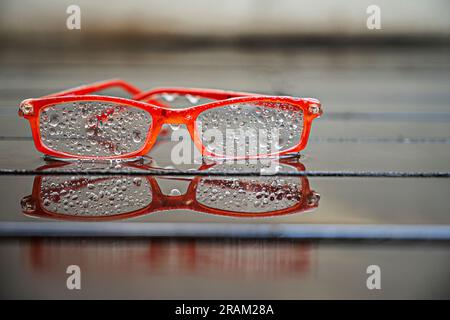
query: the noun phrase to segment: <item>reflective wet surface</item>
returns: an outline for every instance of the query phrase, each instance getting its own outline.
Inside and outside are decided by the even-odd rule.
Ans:
[[[0,243],[2,282],[1,297],[16,298],[128,298],[187,299],[269,299],[332,298],[443,298],[448,296],[448,246],[440,244],[356,243],[350,244],[319,242],[305,242],[254,240],[150,240],[38,239],[5,240]],[[65,287],[67,276],[66,267],[75,263],[80,266],[82,273],[82,289],[70,291]],[[368,290],[366,286],[367,275],[366,270],[367,266],[375,263],[382,268],[382,290]]]
[[[283,226],[429,226],[449,226],[450,178],[431,178],[282,176],[276,173],[294,173],[306,170],[368,172],[450,172],[449,55],[444,52],[409,52],[407,59],[402,51],[358,52],[323,52],[255,53],[219,51],[179,54],[139,53],[124,55],[111,53],[101,57],[66,54],[56,62],[38,52],[32,56],[5,51],[1,51],[0,88],[0,170],[35,170],[33,175],[0,175],[1,214],[0,226],[15,234],[9,223],[22,223],[39,238],[17,236],[0,240],[0,297],[39,298],[58,297],[235,298],[449,298],[450,257],[448,241],[367,241],[279,240]],[[145,160],[126,163],[67,163],[43,159],[34,147],[28,124],[17,116],[18,103],[24,98],[40,96],[80,84],[119,76],[145,89],[168,85],[217,88],[318,97],[323,103],[325,114],[313,124],[309,145],[299,158],[285,159],[268,167],[261,164],[229,164],[207,159],[191,164],[174,164],[170,156],[176,141],[171,141],[172,132],[185,128],[168,128]],[[46,238],[48,223],[55,229],[79,222],[96,223],[112,222],[135,228],[133,223],[162,228],[163,238],[153,238],[151,232],[141,240],[82,238]],[[81,292],[70,292],[65,288],[66,266],[80,264],[86,278]],[[374,263],[383,269],[382,291],[369,291],[366,286],[366,267]],[[175,238],[180,229],[188,226],[210,228],[211,236],[200,239],[193,234],[187,239]],[[239,225],[249,229],[270,225],[270,230],[258,229],[258,239],[241,240],[229,230]],[[95,170],[121,171],[119,175],[94,175]],[[125,173],[143,171],[159,174],[129,175]],[[49,172],[76,171],[65,175],[45,174]],[[222,172],[222,176],[207,176],[207,172]]]

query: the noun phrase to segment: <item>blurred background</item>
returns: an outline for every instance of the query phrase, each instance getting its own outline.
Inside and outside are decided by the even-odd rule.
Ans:
[[[198,86],[320,97],[330,111],[349,111],[360,110],[396,111],[405,104],[412,104],[397,96],[408,91],[412,98],[437,104],[436,110],[441,111],[443,100],[447,101],[448,95],[442,91],[442,85],[447,86],[448,50],[450,35],[449,2],[442,0],[421,1],[385,0],[310,1],[302,0],[235,0],[231,1],[183,0],[76,1],[24,0],[5,0],[0,2],[0,91],[3,101],[16,105],[21,98],[45,93],[80,84],[112,77],[121,77],[145,88],[165,85]],[[373,5],[380,9],[380,29],[367,28]],[[79,9],[79,29],[69,29],[66,23],[73,23],[74,5]],[[395,108],[373,104],[382,91],[384,98],[395,104]],[[419,107],[411,105],[408,111],[419,111]],[[390,71],[388,80],[379,74]],[[416,91],[418,87],[427,88],[426,93]]]
[[[373,37],[374,33],[366,27],[367,14],[366,9],[371,5],[377,5],[382,11],[382,31],[377,32],[377,36],[388,37],[396,36],[411,37],[448,37],[450,30],[448,15],[450,3],[444,0],[419,1],[395,0],[344,0],[339,1],[327,0],[318,1],[306,0],[233,0],[229,1],[187,0],[151,0],[110,1],[102,0],[93,2],[86,0],[68,1],[34,0],[3,0],[1,6],[1,31],[2,37],[21,41],[20,37],[32,37],[32,41],[42,41],[41,45],[54,45],[57,41],[61,46],[71,42],[65,29],[66,22],[66,8],[72,5],[78,5],[82,13],[82,38],[97,37],[96,41],[102,41],[104,37],[145,38],[150,41],[144,44],[151,47],[153,38],[172,37],[187,40],[201,38],[214,42],[261,38],[266,37],[285,37],[290,36],[299,40],[306,37]]]

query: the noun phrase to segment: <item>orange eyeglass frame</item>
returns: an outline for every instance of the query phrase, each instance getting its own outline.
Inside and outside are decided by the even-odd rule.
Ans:
[[[207,176],[199,176],[193,177],[185,194],[179,195],[166,195],[162,192],[156,179],[154,176],[143,176],[148,182],[151,187],[152,197],[151,203],[144,208],[133,211],[110,216],[76,216],[57,213],[46,210],[41,199],[41,192],[42,176],[37,175],[33,184],[32,194],[23,199],[33,204],[32,208],[23,211],[24,214],[34,217],[78,221],[105,221],[135,218],[151,214],[156,212],[174,210],[192,210],[201,213],[223,216],[246,218],[280,216],[297,213],[303,213],[317,208],[319,204],[318,200],[310,201],[319,195],[310,188],[309,181],[306,176],[297,177],[301,183],[302,188],[300,201],[291,207],[283,209],[265,212],[256,213],[246,212],[239,212],[217,209],[206,206],[200,203],[196,197],[197,187],[201,179],[211,179]],[[50,169],[55,169],[69,165],[71,164],[63,161],[58,163],[42,166],[36,170],[43,171]],[[300,163],[290,163],[282,161],[279,163],[284,163],[294,168],[295,171],[305,171],[304,165]],[[143,169],[145,166],[129,163],[125,165],[131,168]],[[202,165],[198,170],[207,170],[217,164]],[[111,179],[110,177],[101,177],[100,180]],[[80,176],[80,180],[87,178]],[[271,177],[269,176],[260,176],[263,177]]]
[[[60,158],[83,159],[122,159],[139,157],[148,153],[155,143],[163,124],[180,124],[186,126],[194,143],[204,156],[223,158],[223,155],[214,154],[206,149],[201,140],[195,124],[199,114],[206,110],[238,103],[262,102],[277,103],[285,103],[302,110],[304,120],[302,134],[299,142],[292,148],[269,154],[241,157],[245,158],[260,158],[280,156],[288,154],[297,153],[306,147],[311,127],[312,121],[323,113],[319,100],[312,98],[300,98],[284,96],[269,96],[257,94],[209,89],[175,88],[158,88],[145,92],[122,80],[114,79],[95,83],[60,92],[39,98],[25,100],[20,104],[19,115],[30,122],[33,138],[37,150],[47,155]],[[79,101],[92,101],[107,102],[141,109],[149,113],[153,119],[145,142],[140,149],[126,154],[110,156],[81,156],[54,150],[47,147],[42,141],[39,126],[39,117],[41,110],[54,104],[76,102]],[[175,109],[154,99],[154,96],[162,94],[189,95],[203,98],[217,100],[212,102],[179,109]],[[118,87],[132,95],[131,99],[109,96],[93,95],[94,92]],[[268,103],[268,107],[273,106]]]

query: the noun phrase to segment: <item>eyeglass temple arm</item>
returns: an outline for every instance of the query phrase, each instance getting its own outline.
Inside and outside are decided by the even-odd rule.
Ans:
[[[46,97],[55,97],[67,95],[82,95],[94,93],[94,92],[116,87],[120,88],[127,92],[131,95],[134,96],[141,93],[141,90],[134,86],[120,79],[112,79],[104,81],[96,82],[88,85],[84,85],[71,89],[52,94],[45,96]]]
[[[222,100],[232,98],[247,96],[254,96],[259,94],[240,92],[226,91],[211,89],[185,88],[176,87],[169,87],[165,88],[157,88],[147,91],[139,93],[133,96],[133,100],[143,100],[157,94],[171,94],[188,95],[206,98],[217,100]]]

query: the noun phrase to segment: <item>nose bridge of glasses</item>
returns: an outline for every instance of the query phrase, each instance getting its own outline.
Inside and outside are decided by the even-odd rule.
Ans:
[[[163,109],[161,115],[164,122],[164,123],[169,124],[187,124],[191,121],[192,117],[190,115],[190,110],[186,109]]]

